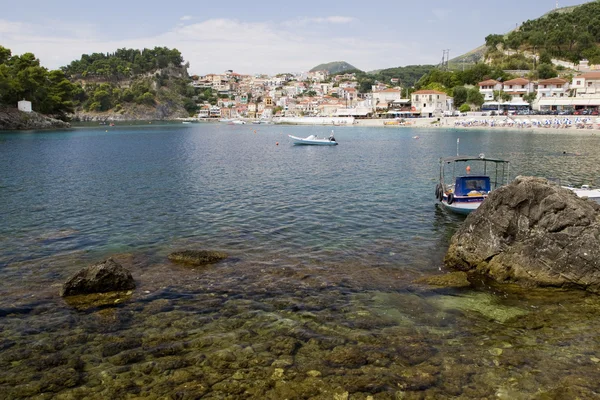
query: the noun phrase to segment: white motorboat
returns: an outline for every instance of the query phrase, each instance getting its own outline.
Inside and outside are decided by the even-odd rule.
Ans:
[[[593,188],[588,185],[583,185],[578,188],[570,186],[562,186],[574,192],[578,196],[583,198],[587,198],[595,201],[600,204],[600,189],[596,188]]]
[[[297,136],[288,135],[293,141],[294,145],[327,145],[329,146],[334,145],[338,145],[337,141],[335,140],[333,130],[328,138],[319,138],[315,135],[311,135],[305,138],[295,137]]]
[[[439,182],[435,189],[436,197],[443,207],[455,213],[462,214],[468,214],[478,208],[492,190],[508,183],[510,174],[509,162],[505,160],[486,158],[483,153],[478,156],[461,156],[444,158],[440,159],[440,173]],[[478,173],[471,174],[471,164],[476,168]],[[456,174],[462,170],[460,163],[465,167],[465,174]]]

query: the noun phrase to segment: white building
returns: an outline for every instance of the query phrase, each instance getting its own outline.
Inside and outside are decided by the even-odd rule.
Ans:
[[[485,102],[494,100],[494,91],[501,91],[503,86],[501,82],[491,79],[478,83],[480,92],[483,96]]]
[[[446,111],[451,111],[452,103],[446,93],[434,90],[419,90],[411,94],[411,99],[413,111],[415,111],[426,117],[441,116]]]
[[[534,84],[527,79],[523,78],[518,78],[510,80],[504,82],[503,89],[504,92],[512,95],[513,99],[517,97],[522,97],[527,94],[534,92]]]
[[[403,99],[402,98],[402,94],[400,90],[394,89],[386,89],[381,91],[373,92],[373,98],[375,101],[375,103],[380,102],[386,102],[388,103]]]
[[[552,78],[550,79],[540,80],[538,83],[537,95],[538,99],[549,98],[569,97],[569,82],[563,79],[557,78]]]
[[[309,79],[317,82],[321,82],[329,78],[329,72],[325,70],[321,70],[319,71],[310,72],[309,71],[308,76]]]
[[[564,95],[560,98],[561,91],[557,91],[558,96],[547,97],[542,97],[538,99],[538,106],[540,110],[583,110],[585,109],[597,111],[600,107],[600,72],[590,72],[574,77],[570,87],[567,82],[561,89],[564,89]],[[575,97],[568,97],[571,92],[574,92]],[[540,92],[540,86],[537,91]]]
[[[591,97],[595,98],[600,97],[600,72],[589,72],[591,73],[586,73],[573,78],[573,82],[571,88],[576,90],[576,97],[585,97],[589,98]]]
[[[32,111],[32,104],[30,101],[22,100],[18,102],[18,110],[23,111],[21,112],[31,113]]]

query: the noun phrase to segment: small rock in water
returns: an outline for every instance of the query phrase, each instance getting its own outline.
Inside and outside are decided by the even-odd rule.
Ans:
[[[172,253],[168,255],[169,260],[175,262],[189,265],[198,266],[215,263],[227,258],[228,256],[226,253],[217,251],[205,250],[185,250],[181,251],[177,251]]]
[[[135,283],[130,272],[112,259],[112,257],[102,262],[85,268],[84,268],[69,278],[63,285],[59,294],[63,297],[84,294],[101,293],[130,290],[135,288]]]

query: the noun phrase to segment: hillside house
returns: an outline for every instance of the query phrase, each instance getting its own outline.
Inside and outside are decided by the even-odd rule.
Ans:
[[[493,79],[489,79],[478,84],[480,93],[484,96],[484,101],[490,101],[494,100],[494,91],[501,91],[503,87],[502,83]]]
[[[552,79],[539,80],[538,85],[537,91],[539,99],[548,98],[565,97],[569,97],[569,82],[563,79],[557,78],[550,78]]]
[[[533,82],[529,81],[528,79],[522,78],[517,78],[511,80],[505,81],[503,85],[503,91],[513,96],[513,99],[518,97],[521,98],[525,95],[534,92],[534,86]]]

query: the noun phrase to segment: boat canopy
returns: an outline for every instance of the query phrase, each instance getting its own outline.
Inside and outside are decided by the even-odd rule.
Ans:
[[[459,196],[465,196],[469,195],[469,193],[474,191],[479,192],[483,192],[488,193],[491,189],[490,178],[487,176],[461,176],[456,178],[455,187],[455,194]]]
[[[448,164],[456,162],[460,162],[475,161],[475,160],[487,162],[502,163],[509,163],[509,161],[501,159],[489,158],[484,157],[486,156],[455,156],[457,157],[452,157],[442,158],[441,161],[443,163]]]

